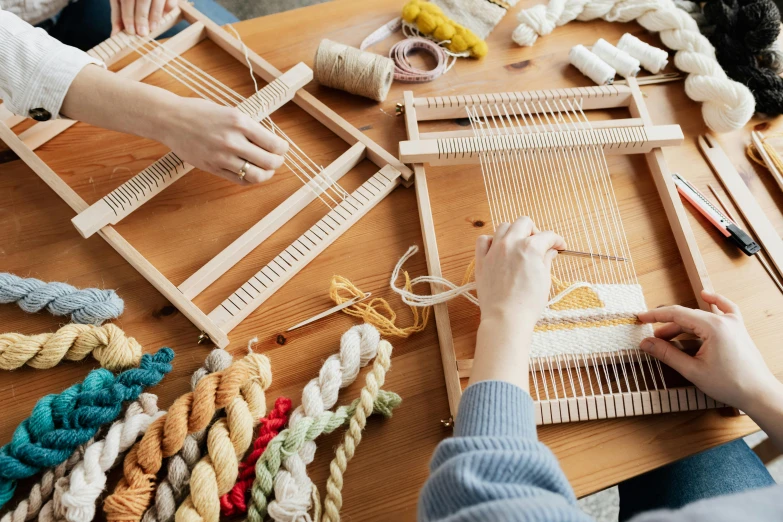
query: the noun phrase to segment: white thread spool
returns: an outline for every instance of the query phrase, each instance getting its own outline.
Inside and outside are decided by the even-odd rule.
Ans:
[[[592,52],[616,70],[622,77],[636,77],[640,70],[640,62],[626,52],[617,48],[600,37],[592,47]]]
[[[599,85],[611,85],[617,72],[609,65],[582,45],[578,44],[572,48],[569,54],[570,63],[576,67],[581,72]]]
[[[629,33],[625,33],[621,38],[616,47],[626,52],[630,55],[638,60],[645,69],[654,74],[658,73],[668,64],[668,52],[650,45],[642,41]]]
[[[363,51],[349,46],[324,39],[320,44],[316,52],[313,69],[315,79],[323,85],[373,99],[377,101],[384,101],[392,84],[394,72],[394,62],[387,57]]]

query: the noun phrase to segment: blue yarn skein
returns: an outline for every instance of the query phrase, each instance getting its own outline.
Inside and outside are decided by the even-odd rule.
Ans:
[[[146,387],[156,385],[171,371],[174,352],[169,348],[162,348],[155,355],[143,354],[139,368],[128,369],[115,377],[106,369],[97,369],[90,372],[83,382],[70,387],[60,394],[49,395],[39,400],[29,417],[17,427],[10,443],[0,449],[0,508],[11,499],[15,490],[17,480],[29,477],[46,468],[56,466],[67,459],[77,447],[91,439],[102,425],[112,422],[120,415],[124,402],[136,399]]]
[[[70,315],[72,322],[83,324],[92,324],[99,325],[107,320],[116,318],[123,313],[124,303],[114,290],[103,290],[95,288],[79,289],[68,284],[59,282],[46,282],[33,278],[22,278],[10,273],[0,273],[0,304],[6,304],[15,302],[25,311],[29,313],[37,313],[45,308],[54,315]]]

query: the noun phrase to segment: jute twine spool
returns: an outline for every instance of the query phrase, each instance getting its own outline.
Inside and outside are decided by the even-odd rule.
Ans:
[[[323,85],[373,99],[377,101],[384,101],[392,84],[394,73],[394,63],[391,59],[325,39],[320,44],[315,55],[314,66],[314,78]]]

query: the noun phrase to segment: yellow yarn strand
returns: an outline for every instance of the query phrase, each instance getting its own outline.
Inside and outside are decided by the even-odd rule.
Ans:
[[[138,365],[142,354],[142,346],[133,338],[128,336],[119,328],[111,323],[99,326],[76,324],[68,324],[55,332],[33,335],[14,333],[0,334],[0,370],[14,370],[26,364],[37,369],[48,369],[57,365],[61,360],[80,361],[90,354],[105,368],[112,371],[122,370]]]
[[[420,309],[414,306],[410,307],[413,318],[413,325],[403,328],[396,325],[397,315],[387,301],[382,298],[374,298],[367,302],[360,302],[341,310],[346,314],[363,319],[367,323],[376,327],[383,336],[391,336],[406,338],[415,333],[423,331],[428,323],[430,312],[430,307]],[[338,305],[346,302],[352,299],[364,297],[366,294],[359,289],[348,279],[339,275],[334,275],[331,281],[330,288],[330,298]],[[403,272],[406,281],[405,289],[411,291],[411,281],[408,272]]]
[[[367,375],[364,388],[360,391],[360,401],[345,433],[343,440],[336,450],[334,458],[330,464],[330,475],[326,484],[327,495],[324,501],[323,512],[323,522],[340,522],[340,512],[343,502],[341,491],[344,483],[344,476],[348,463],[355,455],[356,447],[360,444],[368,416],[372,414],[374,402],[378,395],[379,389],[384,383],[386,374],[390,367],[390,358],[392,350],[392,345],[383,339],[379,345],[376,357],[371,370]]]
[[[220,517],[220,497],[231,490],[237,480],[239,469],[239,462],[251,445],[253,438],[253,431],[266,412],[265,391],[271,385],[272,377],[269,360],[265,355],[257,359],[259,377],[250,381],[240,389],[240,394],[225,408],[226,416],[218,420],[209,430],[207,437],[207,455],[200,460],[193,469],[190,481],[190,494],[180,506],[175,515],[175,522],[218,522]]]
[[[769,139],[783,137],[783,133],[776,133],[765,137],[761,140],[764,149],[779,172],[783,173],[783,160],[777,151],[768,141]],[[750,159],[764,168],[768,168],[752,140],[746,147],[746,152]]]

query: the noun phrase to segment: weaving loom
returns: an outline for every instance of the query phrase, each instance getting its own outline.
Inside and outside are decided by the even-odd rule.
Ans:
[[[112,227],[190,171],[192,167],[170,152],[90,206],[33,152],[77,122],[68,119],[38,123],[17,133],[11,129],[26,119],[11,115],[0,106],[0,138],[79,214],[72,221],[84,238],[98,233],[210,339],[221,348],[228,344],[228,333],[395,188],[403,178],[411,177],[410,169],[302,88],[312,79],[312,71],[302,62],[283,74],[184,1],[168,15],[156,32],[145,38],[120,33],[91,50],[90,54],[112,65],[135,53],[142,56],[116,73],[126,78],[141,81],[160,69],[197,95],[223,105],[234,106],[289,142],[285,165],[302,184],[295,192],[177,287]],[[317,198],[329,208],[328,213],[269,262],[207,315],[192,300]],[[321,167],[277,126],[268,116],[291,100],[351,147],[326,167]],[[247,99],[180,55],[207,38],[241,63],[247,63],[253,73],[269,83]],[[337,182],[366,158],[379,169],[350,194]],[[163,44],[153,39],[181,20],[191,23],[186,29]]]
[[[440,279],[442,270],[424,162],[434,166],[479,163],[493,227],[528,214],[541,230],[553,230],[564,237],[569,249],[588,254],[580,257],[558,255],[553,264],[549,304],[535,328],[530,356],[530,390],[535,403],[536,424],[545,424],[723,407],[689,384],[671,386],[682,379],[637,348],[641,340],[652,335],[652,326],[639,324],[635,315],[646,309],[644,294],[637,277],[605,156],[615,154],[645,154],[694,293],[711,288],[706,271],[660,147],[680,144],[684,137],[678,125],[653,125],[634,77],[626,85],[508,93],[419,98],[406,91],[403,108],[409,141],[400,143],[400,159],[413,165],[429,274]],[[469,377],[472,359],[457,360],[448,304],[434,305],[451,414],[455,416],[461,394],[460,378]],[[419,122],[456,119],[471,130],[420,132]],[[590,111],[627,108],[631,118],[590,120]],[[432,294],[444,291],[433,284]]]

